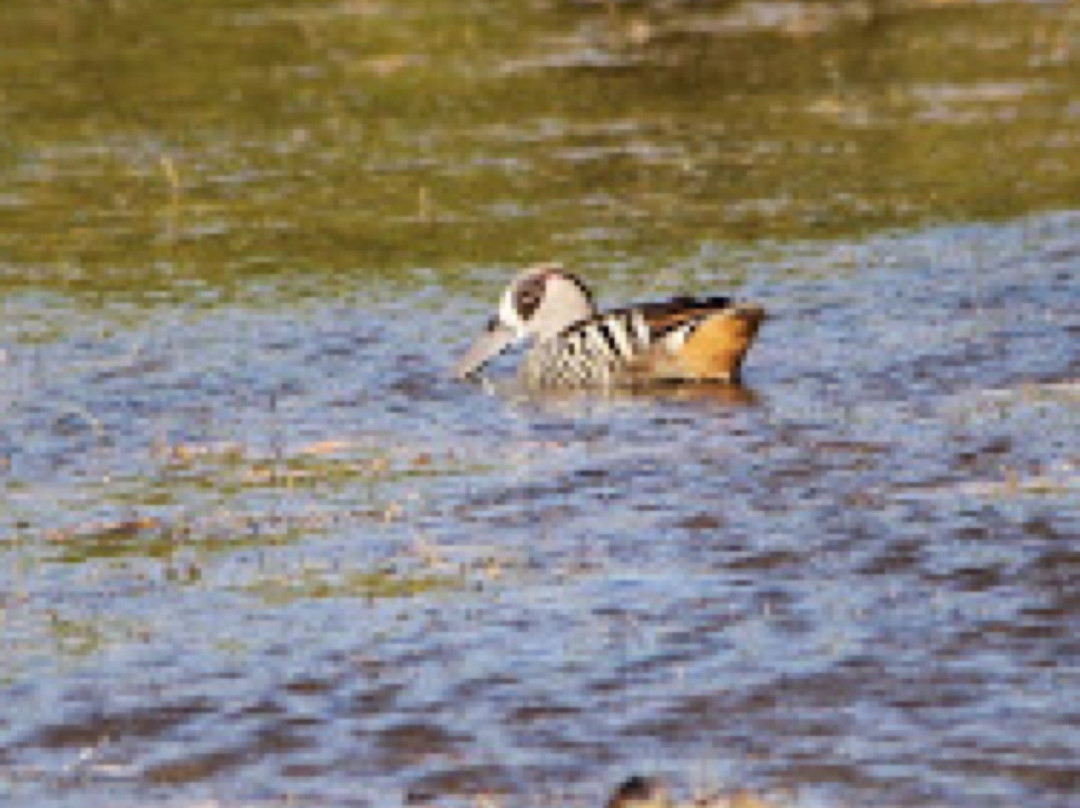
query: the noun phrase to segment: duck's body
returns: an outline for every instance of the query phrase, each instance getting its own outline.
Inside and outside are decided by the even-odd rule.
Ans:
[[[758,305],[736,305],[723,297],[697,298],[681,297],[662,302],[640,304],[601,313],[596,310],[589,291],[579,279],[553,264],[524,270],[505,290],[497,315],[459,364],[457,374],[461,379],[471,375],[510,345],[531,340],[533,344],[518,373],[526,386],[537,389],[604,388],[669,382],[738,381],[742,363],[765,313]]]

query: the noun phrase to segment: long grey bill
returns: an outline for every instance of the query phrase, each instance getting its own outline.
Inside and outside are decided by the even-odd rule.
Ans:
[[[510,346],[515,340],[514,334],[511,330],[500,323],[496,323],[478,337],[456,366],[454,372],[455,379],[464,379],[469,377]]]

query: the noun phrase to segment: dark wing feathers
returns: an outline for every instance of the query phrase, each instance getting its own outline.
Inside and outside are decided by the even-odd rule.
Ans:
[[[730,307],[733,303],[729,298],[720,296],[694,298],[696,297],[679,296],[667,301],[643,304],[638,307],[654,334],[659,336],[713,313]]]
[[[597,313],[593,317],[573,323],[564,330],[564,334],[581,329],[595,322],[602,322],[608,318],[628,317],[634,312],[640,312],[654,337],[657,338],[699,319],[732,306],[733,302],[730,298],[722,296],[701,297],[677,296],[665,301],[651,302],[630,305]]]

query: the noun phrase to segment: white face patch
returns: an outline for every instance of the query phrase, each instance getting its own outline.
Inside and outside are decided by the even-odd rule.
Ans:
[[[514,288],[512,285],[504,294],[500,302],[498,313],[498,319],[514,333],[516,339],[520,340],[525,338],[526,334],[524,321],[519,317],[514,304]]]

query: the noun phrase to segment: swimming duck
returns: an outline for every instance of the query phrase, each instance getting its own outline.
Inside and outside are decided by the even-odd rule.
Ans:
[[[759,305],[735,304],[727,297],[678,297],[662,302],[648,302],[599,313],[587,285],[557,264],[545,264],[524,269],[505,289],[496,314],[457,365],[454,376],[467,379],[513,344],[532,343],[518,373],[525,386],[538,389],[631,387],[659,383],[684,382],[738,382],[743,361],[766,314]]]

